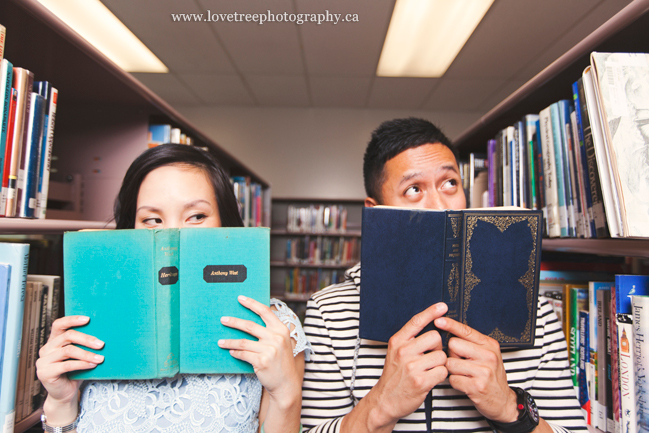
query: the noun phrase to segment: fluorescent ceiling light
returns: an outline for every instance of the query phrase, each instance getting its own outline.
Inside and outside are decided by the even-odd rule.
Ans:
[[[98,0],[37,0],[87,41],[100,51],[121,68],[128,72],[144,72],[167,73],[168,69],[111,11]]]
[[[377,75],[385,77],[441,77],[446,71],[495,0],[397,0],[395,5],[377,69]]]

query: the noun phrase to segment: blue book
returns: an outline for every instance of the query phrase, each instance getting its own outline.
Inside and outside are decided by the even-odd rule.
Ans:
[[[45,218],[47,206],[47,199],[49,188],[49,182],[53,140],[54,127],[58,102],[58,90],[46,81],[38,81],[34,83],[34,91],[43,96],[45,104],[45,114],[43,128],[43,136],[42,141],[38,175],[37,196],[37,207],[35,215],[36,218]]]
[[[159,230],[124,230],[65,233],[64,238],[65,315],[85,315],[90,317],[89,324],[76,329],[105,341],[105,347],[99,350],[83,348],[105,356],[105,361],[92,370],[75,372],[70,376],[76,379],[146,379],[172,377],[178,373],[253,373],[252,365],[236,359],[217,345],[219,339],[254,338],[249,335],[222,325],[219,319],[223,316],[237,317],[263,324],[259,317],[239,304],[236,296],[245,295],[269,306],[270,287],[269,228],[184,228]]]
[[[45,101],[42,96],[32,91],[30,102],[30,115],[27,125],[27,142],[23,149],[23,153],[21,157],[21,169],[19,172],[17,194],[17,216],[25,218],[34,218],[37,205],[37,192],[39,168],[41,156],[42,141],[44,128],[45,108]]]
[[[649,276],[641,275],[615,275],[615,284],[616,314],[632,314],[631,296],[637,295],[648,296],[649,294]]]
[[[11,93],[13,78],[13,66],[7,59],[3,59],[0,65],[0,182],[1,182],[3,175],[5,153],[7,137],[8,133],[9,113],[11,97]]]
[[[4,357],[5,338],[6,330],[8,307],[8,302],[11,272],[11,265],[3,263],[0,263],[0,372],[1,374]],[[1,388],[2,378],[0,373],[0,388]]]
[[[584,134],[584,125],[582,119],[583,113],[581,108],[583,96],[580,93],[580,88],[583,95],[583,88],[581,76],[572,86],[573,92],[573,98],[577,120],[577,129],[579,140],[576,147],[577,151],[575,156],[581,160],[582,174],[584,185],[584,195],[587,207],[586,212],[587,217],[586,220],[590,227],[590,232],[593,238],[597,237],[596,232],[595,221],[593,215],[593,208],[591,188],[593,188],[589,174]]]
[[[443,300],[449,307],[447,316],[467,325],[497,340],[504,346],[530,346],[534,344],[534,331],[536,323],[539,265],[541,247],[542,217],[541,211],[487,209],[483,210],[447,211],[385,207],[363,208],[361,253],[363,286],[360,296],[360,338],[386,342],[411,318],[431,305]],[[432,323],[423,332],[434,329]]]
[[[149,132],[148,136],[149,140],[148,146],[149,148],[157,146],[163,144],[171,142],[171,125],[165,124],[154,124],[149,126]]]
[[[0,396],[0,425],[14,425],[15,417],[15,401],[22,334],[26,282],[29,254],[29,244],[0,243],[0,263],[8,263],[11,267],[9,294],[7,308],[5,336],[5,345],[3,353],[3,362],[1,375]]]
[[[554,150],[554,154],[558,199],[558,204],[560,231],[560,237],[570,237],[568,210],[568,202],[566,192],[566,181],[564,165],[563,148],[564,148],[562,130],[565,128],[561,122],[559,111],[559,102],[550,105]]]

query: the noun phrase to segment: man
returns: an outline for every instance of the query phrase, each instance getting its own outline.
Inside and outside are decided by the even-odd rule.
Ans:
[[[347,271],[345,281],[314,294],[308,304],[304,328],[315,352],[306,366],[303,387],[302,423],[308,431],[354,433],[399,431],[426,432],[429,422],[433,431],[500,431],[504,433],[587,430],[569,374],[565,340],[560,323],[547,302],[539,303],[535,347],[523,350],[501,349],[496,341],[456,321],[443,317],[447,309],[442,303],[431,306],[413,318],[385,344],[358,339],[360,283],[361,272],[359,264]],[[449,141],[438,128],[426,120],[410,118],[385,122],[373,133],[364,156],[365,206],[386,205],[439,209],[464,209],[466,204],[457,162]],[[448,356],[442,349],[440,336],[437,330],[418,335],[431,320],[439,328],[455,335],[448,342]],[[424,402],[429,392],[432,396],[432,418],[427,422]],[[527,395],[523,390],[528,391],[538,407],[539,418],[534,416],[533,405],[525,404]]]

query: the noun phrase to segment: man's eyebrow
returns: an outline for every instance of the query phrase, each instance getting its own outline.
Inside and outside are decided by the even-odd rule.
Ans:
[[[402,177],[399,183],[399,185],[401,185],[417,177],[422,176],[422,173],[420,172],[414,172],[405,175]]]
[[[459,174],[456,166],[452,164],[447,164],[442,166],[437,170],[438,172],[443,170],[446,171],[452,171],[456,173],[457,174]]]
[[[404,175],[399,182],[399,186],[413,179],[423,175],[423,173],[418,171],[419,172],[414,172]],[[457,168],[452,164],[446,164],[439,167],[435,172],[438,173],[444,171],[451,171],[459,175]]]

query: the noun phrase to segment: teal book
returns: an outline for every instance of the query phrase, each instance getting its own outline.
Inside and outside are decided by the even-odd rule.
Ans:
[[[270,298],[270,238],[268,228],[185,228],[179,229],[94,231],[66,233],[64,237],[64,265],[65,315],[89,315],[89,324],[75,329],[103,340],[106,346],[98,350],[83,348],[105,356],[104,362],[91,370],[74,372],[70,376],[76,379],[147,379],[172,377],[178,373],[231,374],[253,373],[252,366],[231,356],[228,351],[217,346],[218,339],[254,338],[247,334],[224,326],[219,322],[222,316],[238,317],[264,325],[259,317],[239,304],[237,297],[243,295],[269,306]]]
[[[6,320],[5,339],[5,346],[3,352],[0,395],[0,425],[6,428],[9,426],[13,427],[15,420],[15,401],[22,334],[25,294],[29,255],[29,244],[0,243],[0,263],[5,263],[11,265],[11,271]]]
[[[456,211],[443,211],[379,206],[363,209],[361,253],[361,277],[363,284],[360,296],[360,338],[386,342],[414,316],[435,303],[442,301],[448,305],[447,316],[497,340],[503,346],[528,347],[534,345],[537,309],[542,227],[542,212],[507,208],[491,208]],[[435,329],[430,323],[422,332]]]
[[[569,237],[570,234],[569,214],[566,190],[567,187],[564,167],[565,163],[563,155],[564,146],[563,138],[566,134],[562,132],[564,128],[560,118],[560,114],[559,101],[550,106],[553,138],[558,198],[559,222],[560,223],[561,237]]]

